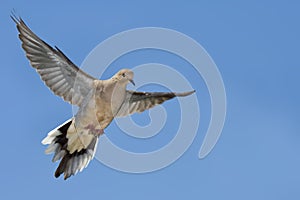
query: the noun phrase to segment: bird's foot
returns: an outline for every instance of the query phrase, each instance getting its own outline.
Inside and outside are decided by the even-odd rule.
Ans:
[[[88,129],[92,134],[94,134],[95,136],[99,136],[103,134],[104,134],[104,129],[101,129],[95,128],[95,126],[91,124],[90,124],[84,128]]]

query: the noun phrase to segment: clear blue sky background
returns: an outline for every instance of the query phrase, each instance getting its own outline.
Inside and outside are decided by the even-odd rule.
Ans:
[[[300,199],[300,130],[299,121],[300,103],[299,85],[300,63],[299,59],[300,33],[300,6],[298,1],[191,1],[183,3],[174,3],[174,1],[151,1],[147,2],[133,1],[127,3],[114,1],[84,3],[53,1],[5,1],[1,2],[0,14],[1,74],[1,130],[0,199],[7,199],[161,199],[257,199]],[[127,174],[110,169],[96,160],[92,161],[87,169],[67,181],[55,179],[53,175],[56,165],[51,162],[51,157],[43,154],[45,148],[40,142],[49,130],[71,117],[71,107],[49,91],[29,64],[20,47],[16,29],[9,15],[13,8],[22,16],[33,30],[50,44],[59,46],[78,66],[90,51],[100,42],[112,35],[128,29],[147,26],[155,26],[175,29],[188,35],[204,46],[216,63],[223,77],[228,99],[228,109],[226,123],[220,140],[210,155],[203,160],[198,160],[197,156],[209,119],[209,99],[204,83],[192,84],[199,91],[197,95],[201,101],[202,119],[198,134],[193,144],[179,160],[167,168],[153,173],[143,174]],[[149,52],[153,59],[144,52],[140,57],[138,53],[131,60],[131,56],[115,63],[107,74],[108,77],[123,65],[128,66],[150,62],[160,62],[176,66],[177,61],[167,56],[155,56],[158,52]],[[129,138],[117,137],[118,131],[114,124],[106,130],[116,142],[129,149],[133,142]],[[147,140],[141,142],[147,146],[139,145],[140,151],[146,150],[153,145],[161,145],[159,140],[152,141],[150,147]],[[186,71],[186,76],[194,76],[192,71]],[[141,114],[141,118],[148,117]]]

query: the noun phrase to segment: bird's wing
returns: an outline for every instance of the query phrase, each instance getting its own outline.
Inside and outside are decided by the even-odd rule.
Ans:
[[[66,57],[57,47],[53,48],[41,39],[29,29],[22,19],[12,16],[12,18],[16,24],[19,32],[19,37],[22,42],[22,47],[25,51],[26,55],[29,60],[31,64],[36,70],[40,74],[41,78],[50,89],[57,95],[62,97],[66,101],[72,104],[80,106],[83,99],[88,93],[91,89],[93,85],[93,82],[95,79],[81,70]]]
[[[155,106],[156,105],[161,104],[165,101],[171,99],[175,97],[180,97],[187,96],[195,92],[195,90],[193,91],[185,92],[181,93],[165,92],[142,92],[130,91],[126,91],[126,95],[125,99],[118,112],[117,113],[116,117],[120,117],[125,116],[132,114],[136,112],[142,112]]]

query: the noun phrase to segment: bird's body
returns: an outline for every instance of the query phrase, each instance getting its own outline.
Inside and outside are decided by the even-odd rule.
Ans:
[[[54,161],[63,157],[70,158],[64,162],[61,162],[55,174],[57,176],[64,172],[66,178],[73,174],[74,174],[83,169],[94,156],[95,150],[96,150],[97,140],[100,135],[104,133],[104,129],[110,124],[118,110],[124,101],[126,94],[126,84],[121,85],[112,79],[106,80],[94,80],[93,87],[83,100],[76,115],[67,123],[62,127],[65,127],[65,143],[61,144],[55,141],[57,135],[61,136],[64,135],[64,131],[55,131],[48,135],[42,142],[44,144],[49,144],[46,153],[51,153],[53,152],[59,156],[54,159]],[[69,161],[70,166],[66,165]],[[85,149],[89,149],[89,151],[85,151]],[[78,156],[79,151],[81,155]],[[78,159],[75,159],[77,155]]]
[[[54,176],[59,177],[63,172],[65,180],[79,171],[83,170],[94,156],[97,146],[99,136],[103,134],[105,129],[112,121],[116,117],[122,117],[137,112],[142,112],[177,96],[186,96],[195,92],[193,91],[180,93],[166,92],[155,92],[151,93],[131,91],[126,90],[126,86],[130,82],[134,84],[133,79],[134,73],[128,69],[122,69],[109,79],[105,80],[99,80],[89,75],[82,71],[74,64],[56,47],[55,49],[42,40],[30,30],[21,18],[12,17],[17,26],[19,33],[19,37],[22,42],[22,46],[31,64],[37,71],[45,83],[54,93],[73,105],[77,105],[79,109],[76,115],[49,133],[42,143],[48,146],[45,153],[54,153],[53,162],[61,160]]]

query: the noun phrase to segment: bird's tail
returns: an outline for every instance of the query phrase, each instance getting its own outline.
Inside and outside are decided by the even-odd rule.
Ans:
[[[60,175],[64,173],[64,179],[68,179],[71,175],[75,175],[78,171],[82,171],[88,164],[93,158],[96,150],[98,139],[96,136],[92,137],[91,141],[88,146],[77,151],[70,152],[68,147],[70,144],[68,143],[67,132],[72,123],[73,119],[69,119],[64,123],[50,132],[48,133],[47,137],[43,139],[42,144],[49,145],[45,151],[46,155],[47,154],[55,153],[52,160],[54,162],[61,160],[58,167],[55,172],[55,178],[59,177]]]

